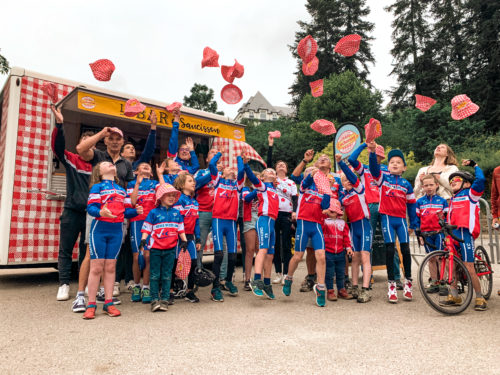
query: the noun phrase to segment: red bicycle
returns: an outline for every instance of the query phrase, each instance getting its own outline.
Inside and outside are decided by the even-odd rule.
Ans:
[[[439,222],[441,227],[440,231],[427,232],[418,234],[430,248],[436,248],[425,239],[436,234],[443,233],[445,237],[443,242],[445,250],[430,252],[424,259],[419,269],[419,281],[420,291],[425,301],[434,309],[443,314],[452,315],[461,313],[470,305],[473,295],[472,279],[469,272],[461,258],[460,250],[457,246],[462,240],[456,237],[452,231],[457,227],[448,224],[441,218]],[[493,274],[489,257],[486,251],[481,245],[475,248],[474,259],[474,268],[479,280],[483,297],[488,300],[492,292]],[[454,300],[451,304],[448,296],[454,288],[458,295]]]

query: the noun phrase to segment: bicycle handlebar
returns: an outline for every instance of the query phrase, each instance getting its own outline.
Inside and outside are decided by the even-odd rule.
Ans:
[[[439,219],[439,223],[441,227],[441,230],[422,233],[420,230],[416,230],[416,233],[417,237],[421,237],[426,245],[430,247],[430,248],[437,249],[437,247],[426,240],[426,237],[428,237],[441,233],[445,233],[443,234],[448,235],[457,242],[464,243],[464,241],[453,234],[453,230],[458,228],[456,226],[448,224],[443,220],[445,219]]]

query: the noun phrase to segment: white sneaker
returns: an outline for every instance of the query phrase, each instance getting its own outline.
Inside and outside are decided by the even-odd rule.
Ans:
[[[69,299],[69,286],[68,284],[64,284],[59,287],[57,295],[57,300],[60,301],[65,301]]]
[[[130,280],[127,284],[126,287],[128,292],[132,293],[133,289],[135,285],[135,284],[134,280]]]
[[[282,274],[280,273],[279,272],[276,276],[276,278],[271,282],[274,284],[280,284],[282,282],[283,278]]]
[[[412,285],[411,281],[407,280],[406,279],[404,286],[404,299],[408,301],[411,301],[413,297],[412,290]]]
[[[83,296],[77,296],[72,305],[72,311],[76,313],[81,312],[85,312],[86,308],[85,299]]]
[[[113,293],[113,297],[116,297],[120,296],[120,284],[119,282],[115,282],[114,284]]]
[[[394,282],[388,282],[388,301],[391,303],[397,303],[398,301],[397,290],[396,283]]]

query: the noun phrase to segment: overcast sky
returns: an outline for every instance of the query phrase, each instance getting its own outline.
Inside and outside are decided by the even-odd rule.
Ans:
[[[295,62],[287,46],[293,43],[298,20],[308,21],[309,17],[302,0],[235,0],[131,1],[35,1],[17,0],[2,3],[0,17],[0,49],[11,65],[47,74],[91,84],[130,94],[169,102],[182,100],[194,83],[202,83],[214,89],[218,106],[229,116],[234,118],[239,107],[259,90],[274,105],[286,105],[290,100],[288,89],[294,81]],[[367,0],[371,10],[370,21],[375,23],[372,48],[376,60],[370,78],[377,89],[388,90],[395,80],[388,76],[391,69],[391,15],[382,9],[393,1]],[[206,45],[218,51],[220,65],[233,65],[235,57],[245,68],[245,75],[233,82],[243,91],[243,100],[235,105],[227,105],[220,98],[220,92],[225,83],[218,68],[201,68],[202,51]],[[87,64],[101,58],[108,58],[114,62],[116,69],[110,82],[98,82],[94,78]],[[0,76],[0,87],[4,84],[6,76]]]

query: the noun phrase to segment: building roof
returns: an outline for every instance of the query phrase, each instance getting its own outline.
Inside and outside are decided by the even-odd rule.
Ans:
[[[278,106],[274,106],[274,107],[278,113],[279,114],[283,116],[293,116],[295,112],[294,112],[293,108],[289,107]]]
[[[252,110],[257,112],[261,109],[265,109],[269,112],[277,112],[274,106],[264,97],[258,90],[255,95],[249,98],[249,100],[238,109],[238,112],[246,112]]]

